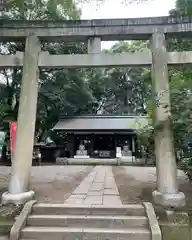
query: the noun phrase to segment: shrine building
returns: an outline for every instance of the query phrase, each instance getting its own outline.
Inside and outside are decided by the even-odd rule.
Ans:
[[[125,158],[129,159],[136,158],[139,154],[139,148],[137,140],[137,130],[144,127],[144,126],[148,125],[148,120],[147,116],[129,116],[125,115],[121,116],[101,115],[96,115],[92,116],[88,116],[68,117],[63,118],[57,123],[53,129],[55,131],[61,131],[67,134],[67,146],[66,148],[68,152],[67,156],[68,158],[89,159],[89,158],[96,159],[106,158],[110,159],[118,158]]]

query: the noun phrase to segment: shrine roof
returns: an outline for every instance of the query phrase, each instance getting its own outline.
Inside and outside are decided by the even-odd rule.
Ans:
[[[137,130],[149,124],[149,120],[147,116],[131,116],[125,115],[121,116],[107,115],[93,115],[89,116],[88,114],[88,116],[66,117],[60,119],[58,123],[54,126],[53,130],[60,131],[68,131],[66,132],[83,131],[87,130],[90,131],[102,131],[107,130],[105,131],[120,130]]]

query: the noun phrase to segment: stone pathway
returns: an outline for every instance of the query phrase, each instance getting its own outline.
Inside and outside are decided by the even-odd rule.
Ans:
[[[81,183],[75,190],[72,194],[65,202],[65,204],[76,204],[80,205],[82,204],[89,205],[93,204],[100,205],[118,205],[122,204],[112,171],[112,167],[110,166],[96,166],[92,171]]]

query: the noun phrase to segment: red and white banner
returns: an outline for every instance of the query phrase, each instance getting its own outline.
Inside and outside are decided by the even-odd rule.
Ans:
[[[11,122],[10,125],[10,141],[11,153],[13,153],[15,148],[16,133],[16,131],[17,123],[15,122]]]

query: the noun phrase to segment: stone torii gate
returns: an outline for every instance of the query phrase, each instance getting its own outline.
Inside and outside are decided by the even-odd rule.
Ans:
[[[17,204],[21,204],[34,197],[34,192],[28,189],[31,168],[36,115],[36,109],[38,93],[38,68],[68,68],[101,67],[140,66],[148,67],[152,66],[154,98],[154,103],[157,98],[159,103],[154,105],[154,124],[164,121],[164,123],[161,130],[156,132],[155,139],[155,148],[157,168],[157,190],[153,192],[154,202],[167,207],[179,207],[185,205],[185,197],[183,193],[178,191],[176,165],[170,119],[170,101],[168,71],[168,65],[176,65],[192,63],[192,52],[167,52],[165,37],[191,37],[192,33],[192,22],[190,18],[158,17],[160,18],[120,19],[92,20],[44,22],[40,21],[1,21],[0,30],[0,40],[5,41],[10,40],[15,41],[26,40],[25,52],[6,56],[0,56],[0,68],[6,68],[23,67],[22,81],[17,126],[17,132],[15,150],[10,181],[8,191],[2,195],[2,203],[11,202]],[[143,52],[115,54],[105,54],[101,53],[101,40],[105,41],[109,40],[146,40],[151,39],[151,49],[144,50]],[[74,55],[51,55],[41,51],[41,41],[58,41],[88,42],[88,54]],[[165,108],[167,105],[169,109]]]

